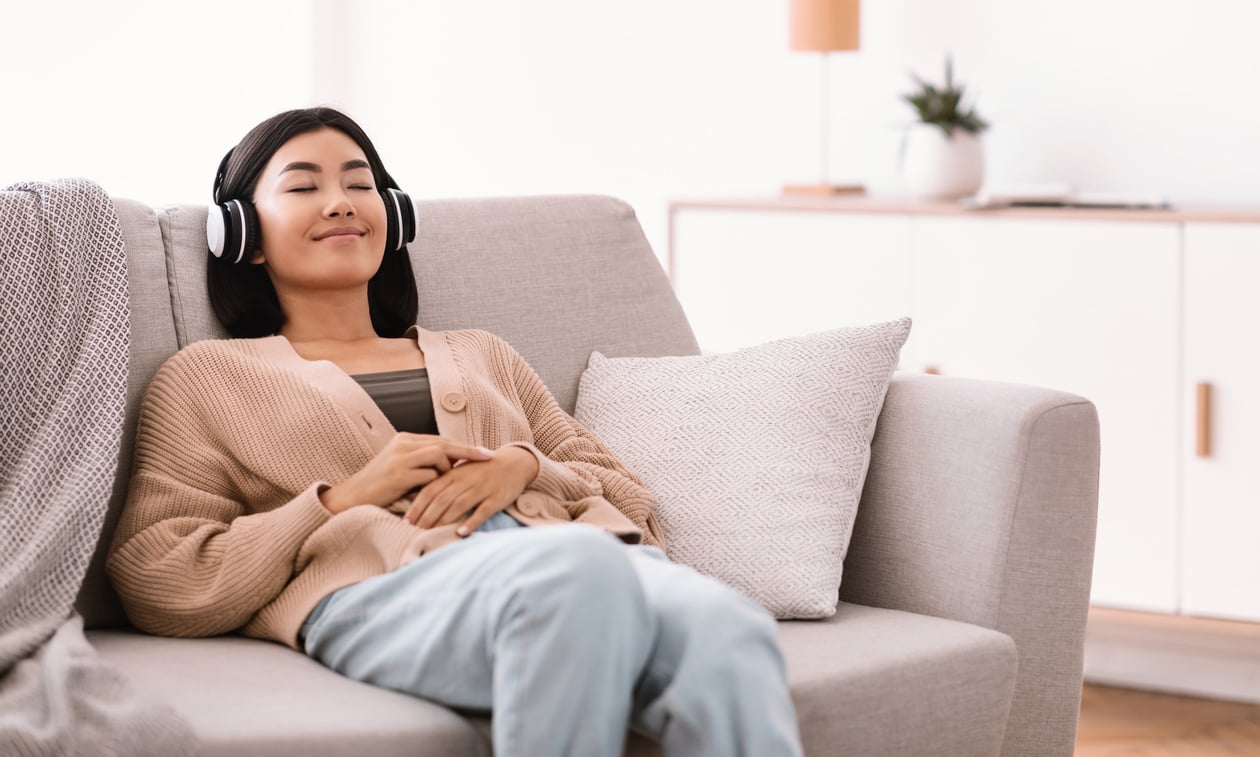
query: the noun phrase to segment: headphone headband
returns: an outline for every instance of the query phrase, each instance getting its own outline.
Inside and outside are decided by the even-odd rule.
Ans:
[[[212,198],[215,203],[220,203],[219,193],[226,173],[226,168],[229,161],[234,152],[234,148],[230,148],[222,159],[217,169],[213,185]]]

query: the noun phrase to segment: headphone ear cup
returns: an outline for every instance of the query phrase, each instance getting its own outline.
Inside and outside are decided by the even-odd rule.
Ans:
[[[419,216],[415,205],[407,194],[398,189],[388,188],[381,192],[387,216],[386,252],[405,250],[406,245],[415,240],[419,224]]]
[[[230,217],[225,206],[218,204],[212,204],[207,207],[206,234],[208,247],[212,255],[216,258],[222,258],[226,245],[226,231],[230,226]]]
[[[260,223],[252,203],[240,200],[231,200],[224,203],[212,205],[208,208],[206,229],[208,246],[213,256],[229,264],[248,262],[254,250],[258,248],[261,237]]]
[[[260,223],[256,209],[251,202],[237,201],[241,210],[242,224],[244,232],[244,238],[241,248],[243,256],[236,261],[239,263],[249,263],[253,257],[253,253],[261,248],[262,233]]]

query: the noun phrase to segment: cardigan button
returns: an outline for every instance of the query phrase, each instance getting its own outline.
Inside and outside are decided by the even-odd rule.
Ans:
[[[537,517],[540,512],[540,507],[535,497],[528,494],[524,494],[516,500],[516,508],[524,515],[528,517]]]
[[[447,392],[441,399],[441,403],[444,409],[451,412],[458,412],[464,409],[466,405],[466,401],[464,395],[458,392]]]

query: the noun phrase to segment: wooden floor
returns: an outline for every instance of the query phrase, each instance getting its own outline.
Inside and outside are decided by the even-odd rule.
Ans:
[[[1081,716],[1075,757],[1237,757],[1242,755],[1260,757],[1260,706],[1160,694],[1124,689],[1087,685],[1083,691]]]

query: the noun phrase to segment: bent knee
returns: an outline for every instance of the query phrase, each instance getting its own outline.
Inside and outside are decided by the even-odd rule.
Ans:
[[[611,535],[593,527],[578,525],[539,526],[538,548],[531,571],[534,575],[534,589],[556,595],[576,605],[592,604],[600,606],[622,603],[628,598],[646,610],[646,601],[638,578],[621,542]]]
[[[674,604],[674,612],[678,613],[681,621],[690,635],[703,635],[707,644],[722,646],[736,646],[749,643],[778,645],[777,623],[772,615],[759,604],[732,588],[714,581],[701,589],[690,593],[683,602]]]
[[[596,527],[580,524],[558,524],[531,528],[536,545],[548,555],[549,561],[574,566],[597,565],[609,562],[619,565],[629,564],[623,544],[614,536]]]

